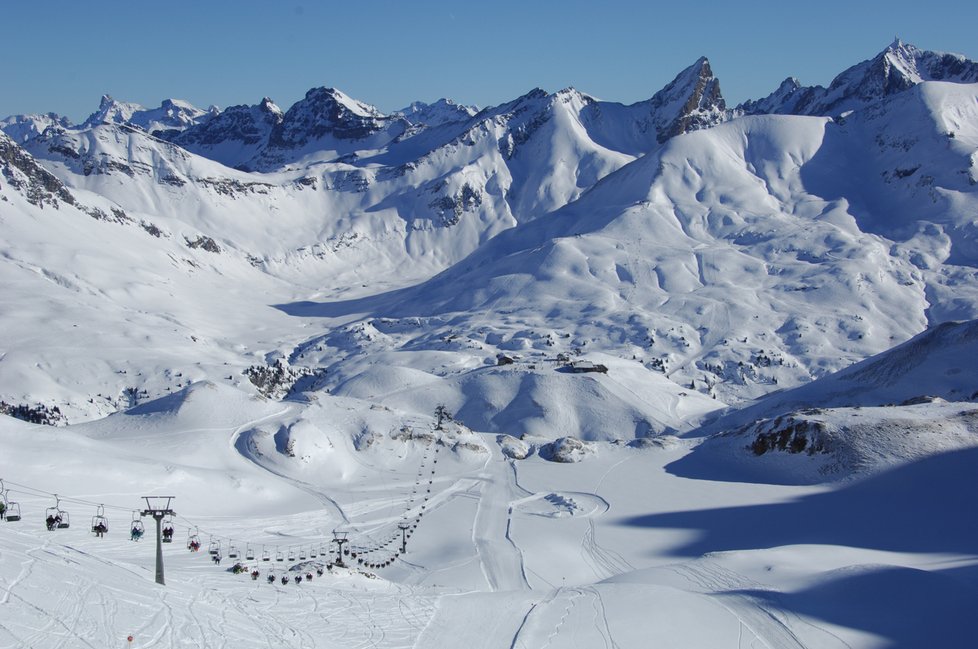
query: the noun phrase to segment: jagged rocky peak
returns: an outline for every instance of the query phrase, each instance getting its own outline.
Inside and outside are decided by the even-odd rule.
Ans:
[[[115,99],[110,94],[103,94],[100,100],[99,108],[94,112],[83,122],[82,126],[87,127],[95,126],[106,123],[128,123],[135,113],[147,110],[144,107],[136,103],[121,102]]]
[[[284,115],[282,120],[272,132],[270,142],[273,146],[281,148],[299,147],[328,135],[338,139],[347,140],[363,139],[385,128],[388,123],[401,117],[387,117],[374,107],[356,100],[333,88],[319,87],[308,91],[304,98],[291,107]]]
[[[701,56],[696,62],[678,74],[676,78],[646,102],[639,102],[648,106],[651,119],[656,128],[658,141],[662,142],[674,136],[695,130],[711,127],[726,119],[726,104],[721,92],[719,81],[714,75],[708,59]]]
[[[137,103],[121,102],[106,93],[100,100],[99,109],[89,116],[81,126],[89,128],[103,124],[121,124],[138,128],[157,135],[179,132],[213,118],[216,114],[215,109],[203,110],[184,100],[174,99],[164,99],[159,108],[147,109]]]
[[[408,106],[396,112],[413,125],[432,127],[468,120],[478,112],[477,107],[459,104],[450,99],[442,98],[430,104],[419,101],[413,102]]]
[[[978,83],[978,63],[957,54],[927,51],[897,39],[884,50],[871,59],[852,66],[837,76],[827,88],[820,86],[805,87],[796,83],[791,87],[784,81],[779,89],[764,99],[746,102],[737,108],[737,112],[744,114],[762,114],[766,113],[835,116],[876,102],[885,97],[905,91],[925,81],[944,81],[960,83]]]
[[[789,76],[779,85],[778,89],[766,97],[758,100],[749,100],[741,104],[735,109],[735,113],[749,115],[793,112],[791,108],[803,89],[798,79]]]
[[[567,87],[556,92],[553,96],[554,100],[564,103],[575,103],[582,106],[591,104],[597,101],[595,98],[580,91],[573,87]]]
[[[229,107],[205,122],[196,125],[174,135],[172,140],[196,153],[207,155],[205,149],[226,142],[236,142],[252,145],[265,144],[273,128],[283,121],[283,112],[270,98],[264,97],[256,106],[238,105]],[[219,157],[218,160],[226,164],[233,162],[233,166],[242,162],[238,160],[229,161]]]
[[[902,85],[908,87],[924,81],[949,81],[961,83],[971,83],[978,82],[978,62],[972,61],[961,55],[949,53],[928,51],[922,50],[911,44],[905,44],[898,37],[878,58],[883,57],[882,69],[886,77],[899,90]]]
[[[284,114],[280,107],[275,104],[273,100],[268,97],[263,97],[258,106],[261,111],[267,114],[281,116]]]

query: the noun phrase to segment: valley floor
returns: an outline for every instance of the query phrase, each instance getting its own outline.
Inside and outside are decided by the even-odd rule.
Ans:
[[[975,510],[955,511],[960,500],[922,487],[922,502],[932,499],[934,533],[900,534],[914,525],[921,502],[887,503],[887,475],[826,487],[782,486],[689,479],[671,473],[669,465],[687,454],[693,442],[678,439],[646,450],[606,444],[580,464],[558,464],[534,456],[519,462],[502,457],[494,435],[482,436],[491,454],[449,455],[433,477],[433,496],[403,559],[382,570],[333,569],[302,583],[265,582],[269,568],[280,578],[289,562],[246,562],[262,571],[259,580],[229,572],[230,559],[215,567],[206,552],[188,553],[184,545],[192,522],[207,545],[208,533],[267,548],[327,543],[335,526],[364,531],[397,518],[422,460],[408,449],[400,466],[343,487],[317,488],[315,479],[277,476],[245,477],[287,494],[279,501],[254,504],[200,492],[180,495],[177,541],[165,548],[167,586],[155,585],[153,540],[128,541],[128,517],[121,514],[107,538],[95,539],[79,504],[71,529],[46,532],[42,514],[50,499],[11,480],[44,490],[58,464],[2,467],[25,515],[20,522],[0,524],[0,647],[110,647],[497,648],[756,647],[781,648],[974,647],[973,603],[978,600],[978,540]],[[923,472],[944,473],[934,488],[953,488],[956,473],[974,461],[974,451],[962,451],[919,463]],[[107,501],[137,505],[139,497],[157,486],[130,478],[117,492],[97,494]],[[133,446],[109,458],[100,446],[102,464],[126,463]],[[282,484],[298,485],[311,500],[292,498]],[[325,562],[320,556],[288,574],[302,574]],[[26,444],[38,451],[47,441],[42,438]],[[969,490],[974,478],[960,478],[960,486]]]

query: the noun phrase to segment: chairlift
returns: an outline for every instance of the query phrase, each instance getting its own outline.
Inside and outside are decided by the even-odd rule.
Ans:
[[[310,548],[310,552],[309,554],[310,558],[317,558],[318,554],[317,548],[315,546],[311,546]]]
[[[60,508],[60,498],[55,493],[56,505],[46,509],[45,522],[48,530],[63,529],[69,528],[70,520],[68,512]]]
[[[194,530],[192,531],[188,529],[188,538],[187,547],[189,551],[196,552],[201,548],[201,543],[199,539],[198,528],[195,526]]]
[[[215,556],[220,554],[220,542],[215,540],[214,540],[212,536],[209,545],[208,552],[210,555]]]
[[[266,562],[271,560],[270,552],[266,549],[264,545],[263,546],[262,555],[261,557],[262,561]]]
[[[294,548],[291,546],[289,547],[288,556],[288,561],[292,562],[296,560],[296,556]]]
[[[251,547],[250,543],[246,544],[245,556],[246,560],[255,560],[255,550]]]
[[[299,560],[305,560],[307,559],[307,555],[305,550],[300,545],[299,552]]]
[[[276,550],[276,554],[275,559],[279,562],[283,562],[285,559],[284,553],[280,550]]]
[[[5,518],[7,522],[15,522],[21,520],[21,512],[19,503],[15,501],[7,501],[6,506]]]
[[[239,557],[239,553],[237,548],[234,544],[229,541],[228,557],[232,559]]]
[[[104,506],[100,504],[97,509],[96,513],[93,517],[91,530],[96,536],[100,537],[107,533],[109,529],[108,519],[104,514]]]
[[[21,517],[19,504],[8,499],[9,490],[5,489],[3,483],[2,479],[0,479],[0,504],[2,504],[2,510],[0,510],[0,519],[4,519],[8,522],[14,522],[20,520]]]
[[[162,543],[172,543],[174,531],[174,525],[173,527],[172,517],[167,517],[162,524]]]
[[[140,540],[144,533],[145,529],[138,510],[134,510],[130,528],[131,530],[131,540],[136,541]]]

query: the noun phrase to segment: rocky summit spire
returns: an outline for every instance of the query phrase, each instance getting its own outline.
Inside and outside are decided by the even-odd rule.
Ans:
[[[675,79],[654,95],[647,103],[650,109],[652,121],[656,128],[658,141],[662,142],[676,135],[712,126],[724,120],[726,115],[726,105],[722,95],[718,79],[714,75],[707,57],[700,57],[697,61],[677,75]]]

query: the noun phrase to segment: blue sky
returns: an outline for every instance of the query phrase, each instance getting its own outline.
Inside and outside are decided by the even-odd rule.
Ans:
[[[102,93],[155,108],[166,97],[186,99],[199,106],[253,103],[268,95],[285,110],[314,86],[332,86],[388,112],[418,99],[430,102],[442,96],[480,106],[502,103],[538,86],[552,92],[571,85],[598,98],[629,103],[646,99],[703,54],[709,58],[729,104],[769,94],[788,75],[806,84],[826,84],[846,67],[877,54],[897,36],[922,48],[956,52],[978,59],[978,2],[947,1],[870,3],[825,1],[819,2],[664,3],[617,0],[592,1],[400,2],[376,0],[369,2],[216,0],[151,2],[105,0],[93,4],[62,0],[47,0],[40,4],[0,1],[0,63],[0,117],[16,113],[54,111],[79,121],[96,109]]]

